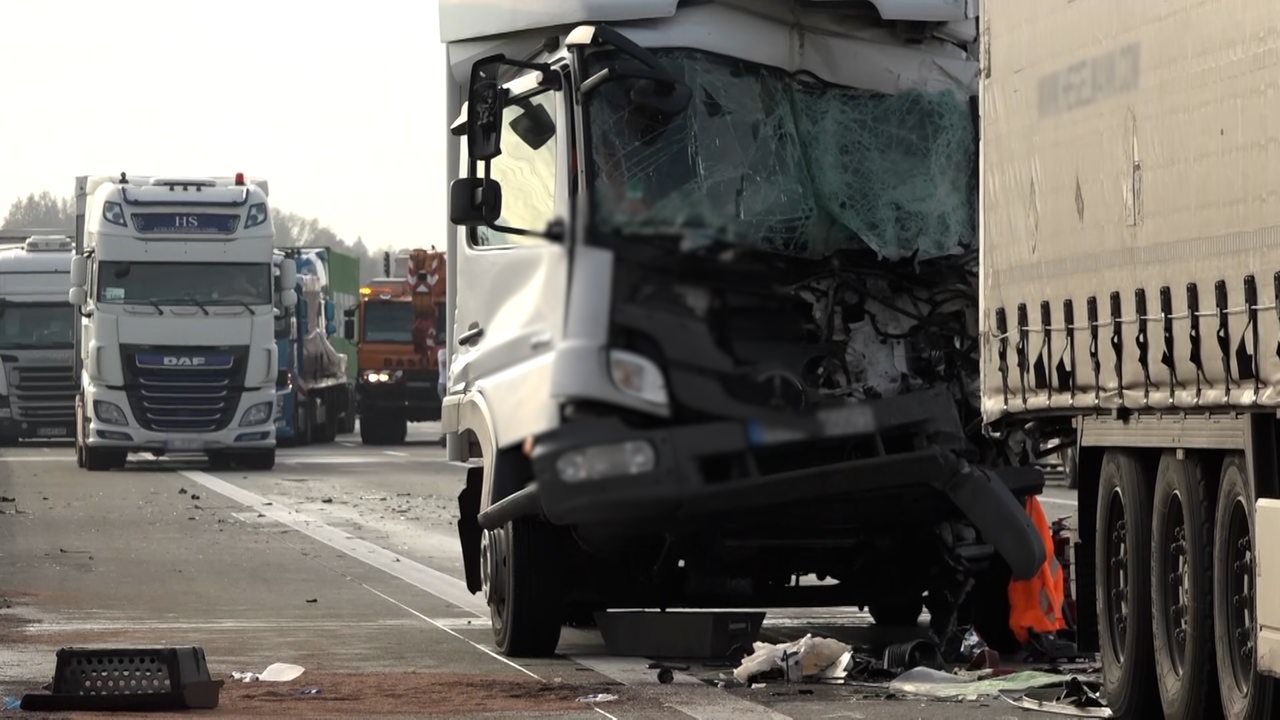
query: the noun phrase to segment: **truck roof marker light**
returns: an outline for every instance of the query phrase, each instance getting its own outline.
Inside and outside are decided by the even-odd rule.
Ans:
[[[372,289],[368,287],[361,287],[359,291],[360,295],[367,296],[372,294]]]
[[[245,177],[243,172],[238,172],[235,174],[235,178],[234,182],[236,186],[245,186]]]

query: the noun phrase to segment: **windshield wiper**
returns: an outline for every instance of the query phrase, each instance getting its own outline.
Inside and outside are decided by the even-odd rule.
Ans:
[[[250,304],[245,301],[241,300],[237,302],[247,309],[252,315],[256,315],[256,312]]]
[[[159,310],[159,305],[156,305],[157,302],[170,303],[174,304],[183,303],[188,303],[200,309],[206,316],[211,314],[206,306],[191,295],[179,297],[167,297],[151,301]]]
[[[164,315],[165,313],[157,301],[155,299],[146,301],[157,310],[158,315]]]

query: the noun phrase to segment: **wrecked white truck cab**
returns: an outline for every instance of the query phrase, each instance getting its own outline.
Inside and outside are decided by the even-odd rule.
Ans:
[[[473,461],[460,502],[460,534],[470,589],[488,596],[498,648],[514,655],[554,653],[562,622],[608,607],[866,605],[880,622],[915,622],[927,591],[935,630],[940,635],[967,610],[989,634],[1008,633],[1007,580],[1033,576],[1047,556],[1021,502],[1044,486],[1039,469],[1009,466],[1007,448],[981,434],[976,333],[976,21],[964,1],[793,2],[785,0],[488,3],[481,9],[457,0],[441,0],[441,33],[448,46],[452,118],[449,265],[449,376],[443,416],[452,461]],[[836,581],[816,585],[793,582],[806,573]]]

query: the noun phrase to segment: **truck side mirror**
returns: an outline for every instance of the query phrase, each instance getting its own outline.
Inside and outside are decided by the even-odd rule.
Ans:
[[[345,339],[351,342],[355,342],[355,322],[354,318],[348,317],[344,322],[343,334]]]
[[[280,289],[282,292],[287,291],[292,292],[295,287],[297,279],[297,271],[296,264],[293,260],[287,259],[280,264],[280,275],[279,273]],[[285,306],[292,307],[293,303]]]
[[[490,226],[496,224],[501,215],[502,197],[501,188],[496,180],[481,178],[457,178],[450,184],[450,222],[461,227]]]
[[[83,287],[87,285],[88,275],[88,259],[82,255],[76,255],[71,259],[70,274],[70,285],[73,287]]]
[[[293,309],[297,304],[297,295],[294,289],[291,288],[281,291],[281,305],[287,309]]]
[[[72,286],[68,291],[68,302],[72,305],[78,307],[83,307],[87,301],[87,290],[81,285]]]
[[[497,54],[477,60],[472,66],[468,94],[467,140],[469,159],[483,163],[500,155],[502,123],[506,91],[499,83],[499,72],[505,58],[502,54]]]

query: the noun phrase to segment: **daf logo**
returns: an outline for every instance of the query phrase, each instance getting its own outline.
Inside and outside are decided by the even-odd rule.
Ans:
[[[190,367],[201,366],[206,363],[206,358],[202,357],[170,356],[163,356],[163,365],[170,367]]]

